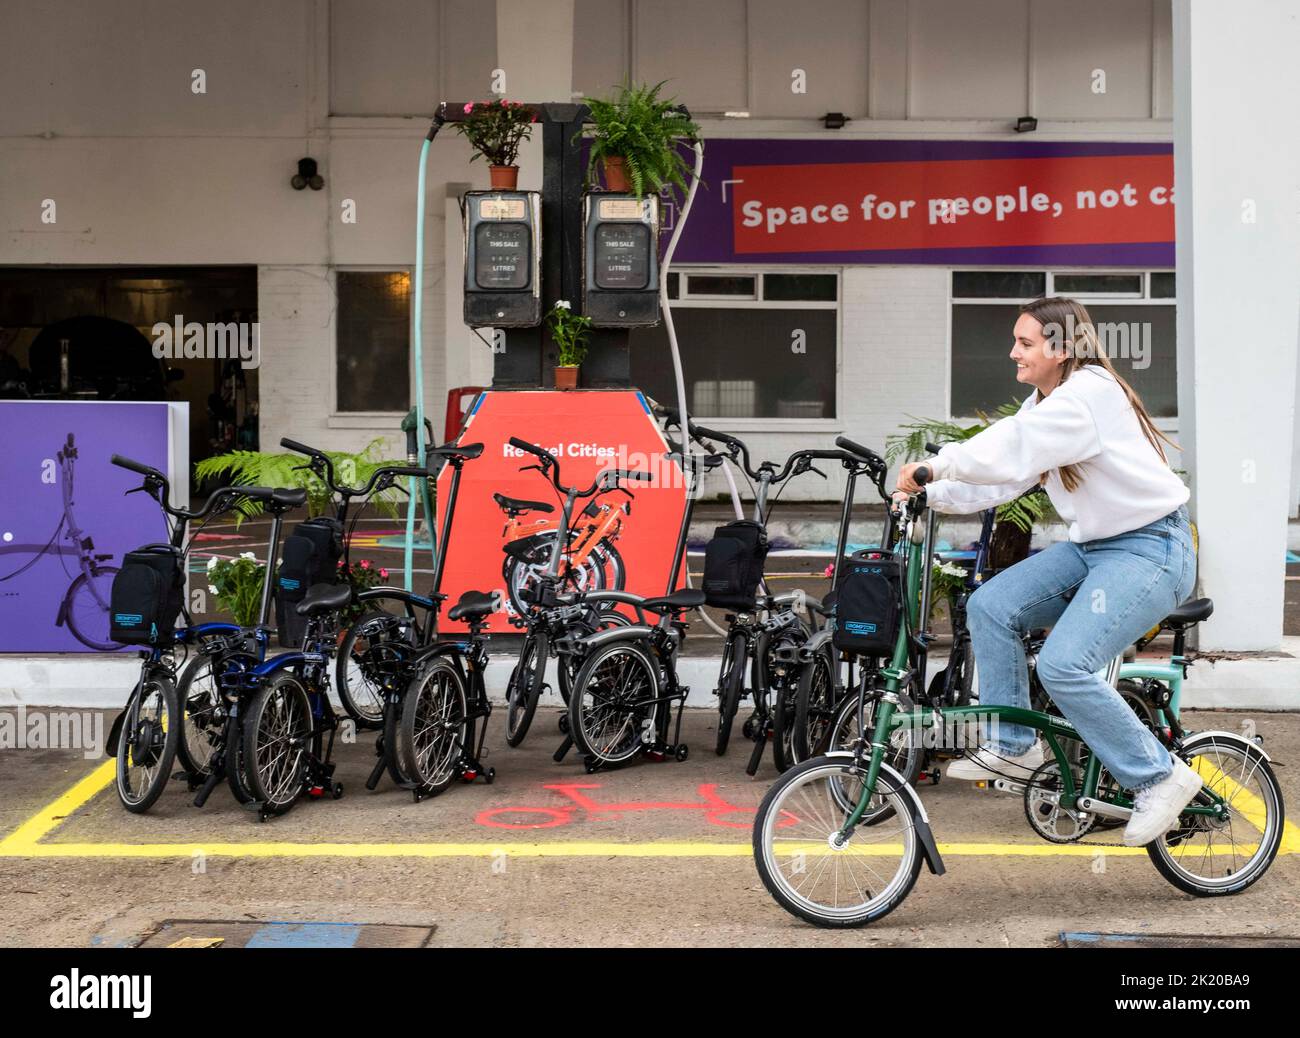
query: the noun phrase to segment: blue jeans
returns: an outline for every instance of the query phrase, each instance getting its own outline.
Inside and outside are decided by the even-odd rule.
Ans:
[[[970,597],[968,620],[979,679],[980,704],[1030,707],[1030,695],[1022,635],[1036,628],[1052,627],[1037,660],[1037,674],[1053,701],[1108,770],[1127,789],[1137,791],[1159,782],[1173,770],[1172,758],[1099,671],[1189,596],[1195,580],[1195,558],[1185,506],[1164,517],[1129,533],[1083,543],[1059,542],[996,575]],[[1004,756],[1020,756],[1032,747],[1037,733],[1026,726],[999,723],[989,748]]]

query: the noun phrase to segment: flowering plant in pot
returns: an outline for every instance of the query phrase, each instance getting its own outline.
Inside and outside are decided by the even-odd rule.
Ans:
[[[488,102],[471,102],[464,104],[464,118],[455,124],[456,130],[465,137],[476,150],[471,162],[483,156],[489,163],[492,189],[513,190],[517,187],[518,167],[516,163],[518,151],[523,141],[530,139],[535,113],[521,102],[496,99]]]
[[[555,369],[555,389],[577,389],[579,368],[588,351],[587,341],[592,320],[587,316],[574,314],[568,300],[558,300],[546,317],[552,338],[558,348],[558,363]]]
[[[639,199],[646,193],[658,193],[668,184],[686,190],[687,161],[677,147],[681,139],[698,137],[699,129],[674,100],[659,97],[664,81],[653,86],[624,84],[611,99],[587,99],[592,121],[587,177],[590,183],[598,163],[603,166],[605,187],[610,191],[635,194]]]

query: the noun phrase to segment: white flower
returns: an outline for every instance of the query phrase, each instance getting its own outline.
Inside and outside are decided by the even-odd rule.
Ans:
[[[214,556],[210,556],[208,560],[206,569],[210,572],[213,570],[218,563],[218,559]]]
[[[250,552],[242,552],[239,557],[241,559],[247,559],[256,562],[256,557],[254,553]]]
[[[214,585],[208,584],[208,591],[210,594],[217,595],[219,594],[218,589]]]
[[[568,300],[557,300],[554,307],[558,309],[571,310],[571,305]]]

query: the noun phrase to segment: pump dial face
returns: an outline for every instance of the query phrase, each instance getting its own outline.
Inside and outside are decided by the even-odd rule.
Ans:
[[[531,237],[529,226],[522,223],[480,223],[475,230],[475,283],[480,289],[497,290],[515,290],[528,288],[530,283]]]
[[[597,227],[595,233],[594,275],[597,287],[604,290],[645,290],[649,284],[651,238],[649,226],[638,223],[605,223]]]

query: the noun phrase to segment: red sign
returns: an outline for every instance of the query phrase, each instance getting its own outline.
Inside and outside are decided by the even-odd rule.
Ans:
[[[1167,242],[1174,240],[1173,165],[1171,154],[1123,155],[735,166],[732,182],[734,251],[737,255],[775,253],[840,253],[888,250]]]
[[[464,464],[442,585],[450,606],[465,590],[501,591],[503,605],[510,601],[508,580],[536,562],[506,554],[505,547],[549,544],[560,515],[562,499],[541,472],[519,470],[535,463],[534,457],[509,445],[512,436],[541,446],[559,457],[561,483],[585,489],[602,470],[615,468],[651,472],[655,479],[648,483],[626,483],[634,498],[617,492],[577,501],[573,526],[577,527],[570,560],[588,586],[616,587],[644,596],[664,595],[686,498],[680,467],[664,458],[668,448],[640,392],[628,391],[491,391],[484,393],[472,412],[460,443],[484,443],[482,457]],[[493,497],[497,495],[552,505],[551,513],[533,509],[512,518]],[[439,524],[450,485],[451,469],[441,472],[438,483]],[[508,607],[491,617],[489,630],[510,631]],[[598,506],[594,515],[579,514],[593,499]],[[444,620],[442,627],[449,630],[459,627]]]

